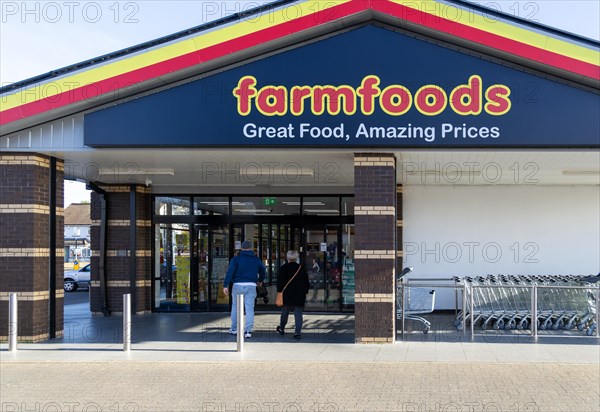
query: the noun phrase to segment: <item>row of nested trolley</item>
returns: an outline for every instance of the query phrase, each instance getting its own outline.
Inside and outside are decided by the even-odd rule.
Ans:
[[[578,330],[590,336],[596,334],[598,302],[600,291],[598,284],[600,276],[548,275],[541,276],[531,275],[489,275],[469,277],[453,277],[457,290],[463,290],[463,304],[454,321],[455,326],[459,331],[468,326],[478,326],[483,329],[510,330],[523,330],[528,329],[535,333],[539,330]]]

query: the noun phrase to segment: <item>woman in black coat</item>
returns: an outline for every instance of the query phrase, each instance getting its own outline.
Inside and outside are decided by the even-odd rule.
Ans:
[[[283,299],[284,305],[281,312],[280,323],[275,330],[280,334],[284,336],[286,324],[288,320],[289,312],[293,310],[295,321],[295,328],[294,339],[300,339],[303,320],[303,310],[309,288],[309,284],[308,275],[305,269],[300,265],[297,262],[299,256],[297,251],[291,250],[286,253],[287,263],[281,266],[278,276],[277,285],[277,292],[283,292]]]

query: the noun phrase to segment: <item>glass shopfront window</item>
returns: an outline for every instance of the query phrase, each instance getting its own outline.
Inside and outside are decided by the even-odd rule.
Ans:
[[[194,197],[194,215],[229,215],[229,197]]]
[[[353,216],[354,214],[354,205],[355,205],[353,197],[342,197],[341,202],[341,212],[343,216]]]
[[[155,197],[155,215],[190,215],[190,202],[189,197]]]
[[[263,196],[265,197],[232,197],[232,215],[257,216],[297,216],[300,212],[300,197]]]
[[[234,197],[232,200],[232,215],[238,215],[249,216],[270,214],[271,213],[270,209],[263,205],[263,197]]]
[[[302,205],[303,208],[302,213],[305,215],[332,216],[340,216],[340,197],[304,197]]]

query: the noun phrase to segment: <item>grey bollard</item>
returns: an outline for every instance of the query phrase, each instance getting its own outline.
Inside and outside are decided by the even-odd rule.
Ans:
[[[17,351],[17,340],[18,318],[18,300],[17,293],[9,293],[9,322],[8,326],[9,342],[9,352]]]
[[[470,312],[470,331],[471,335],[470,337],[471,341],[474,341],[474,312],[473,314],[474,308],[474,299],[475,287],[471,284],[470,291],[471,289],[469,306]]]
[[[538,337],[538,293],[537,284],[534,284],[532,288],[532,301],[533,309],[532,307],[531,329],[532,335],[534,340],[537,341]]]
[[[240,294],[237,297],[237,352],[243,352],[244,340],[244,324],[245,326],[244,317],[244,296]]]
[[[405,341],[405,309],[406,305],[405,304],[405,287],[404,282],[401,278],[401,314],[402,312],[401,320],[401,324],[402,332],[401,337],[402,335],[402,341]]]
[[[123,297],[123,351],[130,351],[131,347],[131,294],[124,294]]]
[[[462,295],[462,314],[463,336],[467,335],[466,334],[466,323],[467,297],[467,286],[463,284]]]
[[[599,284],[596,290],[596,337],[600,339],[600,286]]]

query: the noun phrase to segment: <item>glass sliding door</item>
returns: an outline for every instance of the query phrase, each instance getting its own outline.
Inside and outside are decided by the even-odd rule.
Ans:
[[[344,259],[346,253],[341,246],[343,237],[340,225],[329,225],[325,226],[309,226],[305,228],[304,264],[309,276],[310,289],[307,298],[306,309],[316,311],[339,311],[341,307],[342,274],[344,270]]]
[[[341,257],[342,253],[339,240],[341,236],[339,229],[339,226],[328,226],[326,230],[326,250],[325,255],[326,263],[325,267],[326,271],[326,297],[325,301],[327,310],[339,310],[340,306],[341,273],[342,271],[342,261]]]
[[[343,225],[342,242],[342,264],[341,287],[341,305],[342,310],[354,311],[355,302],[355,278],[354,253],[354,225]]]
[[[224,295],[222,286],[230,258],[230,243],[228,226],[215,226],[203,224],[190,225],[186,224],[157,224],[155,232],[155,259],[154,308],[158,311],[201,311],[227,309],[229,298]],[[190,226],[194,231],[189,231]]]
[[[158,269],[155,273],[155,291],[154,308],[162,311],[190,311],[191,262],[190,235],[189,224],[158,224],[155,232],[156,236],[155,241],[158,252],[156,257]]]
[[[247,224],[239,225],[240,242],[244,240],[249,240],[253,241],[255,254],[265,266],[266,272],[264,283],[270,293],[267,299],[259,298],[256,302],[256,310],[265,309],[268,305],[273,306],[276,294],[276,284],[273,279],[279,269],[276,266],[276,250],[273,242],[277,240],[272,229],[278,226],[265,223],[253,223]]]
[[[279,224],[277,225],[273,225],[272,254],[272,264],[273,270],[271,280],[272,285],[276,285],[280,267],[287,262],[286,254],[290,250],[294,250],[300,253],[300,228],[297,226],[286,224]]]
[[[268,300],[258,299],[256,303],[256,309],[273,309],[276,295],[276,287],[279,270],[282,265],[286,262],[286,257],[287,251],[292,250],[300,251],[300,226],[296,225],[272,223],[249,223],[247,224],[239,224],[233,225],[234,241],[233,240],[235,253],[237,253],[243,240],[252,240],[254,244],[254,251],[257,257],[262,261],[266,268],[265,285],[269,291]]]
[[[210,231],[208,225],[195,225],[195,235],[193,245],[194,255],[193,259],[194,263],[193,268],[195,270],[193,274],[197,280],[194,284],[195,288],[192,289],[192,311],[204,311],[209,309],[210,283],[209,261],[210,249],[209,245]]]
[[[224,225],[222,226],[211,226],[209,233],[209,254],[208,258],[210,306],[211,309],[219,308],[226,309],[229,304],[229,297],[223,293],[223,283],[229,264],[231,258],[230,249],[229,227]]]
[[[304,231],[305,238],[304,245],[304,260],[303,264],[308,273],[310,288],[307,298],[306,305],[307,310],[321,311],[326,309],[327,290],[326,273],[326,265],[327,261],[325,249],[325,231],[323,227],[306,227]]]

